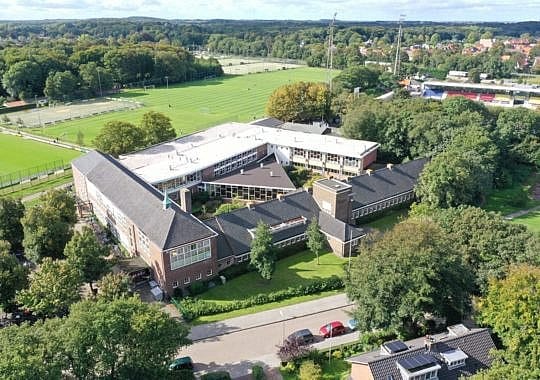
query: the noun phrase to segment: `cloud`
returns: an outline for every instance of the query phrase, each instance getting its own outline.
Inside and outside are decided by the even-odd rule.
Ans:
[[[396,20],[402,12],[408,20],[463,21],[475,20],[508,21],[539,19],[540,11],[540,0],[524,0],[518,3],[514,0],[397,0],[219,0],[208,0],[201,2],[190,0],[66,0],[0,0],[1,19],[77,18],[102,17],[150,16],[174,19],[190,18],[269,19],[329,19],[336,11],[340,20]]]

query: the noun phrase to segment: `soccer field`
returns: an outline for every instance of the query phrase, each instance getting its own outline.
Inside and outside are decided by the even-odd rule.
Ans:
[[[105,123],[112,120],[122,120],[138,124],[143,114],[150,110],[163,113],[171,118],[173,126],[179,134],[183,135],[207,128],[211,126],[230,121],[239,121],[244,122],[263,117],[267,100],[273,90],[282,85],[298,81],[326,81],[326,70],[316,68],[298,68],[272,72],[239,76],[229,76],[208,80],[185,83],[177,85],[147,90],[129,90],[118,95],[144,103],[144,107],[130,111],[122,111],[79,120],[61,123],[53,126],[33,129],[32,132],[74,142],[79,130],[84,134],[84,145],[91,146],[93,140]],[[338,71],[333,71],[336,76]]]
[[[25,171],[39,165],[45,165],[57,161],[62,160],[66,163],[83,153],[75,150],[61,148],[32,140],[24,139],[18,136],[9,135],[0,133],[0,175],[4,175],[10,173],[18,171]],[[32,174],[37,171],[29,173]]]

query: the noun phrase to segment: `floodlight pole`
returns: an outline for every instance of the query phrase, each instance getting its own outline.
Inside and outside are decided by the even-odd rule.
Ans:
[[[102,88],[100,77],[100,69],[98,66],[97,69],[98,81],[100,93],[100,97],[103,97]]]
[[[169,89],[169,82],[168,81],[169,77],[167,76],[165,76],[166,82],[166,88]]]
[[[283,310],[280,309],[279,312],[282,318],[282,337],[281,343],[282,345],[285,340],[284,338],[285,330],[285,319],[284,315]]]
[[[330,364],[331,361],[331,357],[332,345],[332,339],[331,341],[333,331],[332,326],[332,324],[327,325],[329,326],[330,330],[330,337],[329,335],[330,340],[329,355],[328,359]]]

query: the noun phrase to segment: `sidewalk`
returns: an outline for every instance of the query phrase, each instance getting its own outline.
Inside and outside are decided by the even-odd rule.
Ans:
[[[507,220],[511,220],[518,217],[522,216],[535,211],[540,210],[540,206],[537,206],[532,208],[518,211],[504,216],[505,219]]]
[[[219,322],[211,323],[192,327],[191,331],[188,338],[195,342],[201,340],[263,326],[290,320],[300,317],[319,313],[325,311],[342,308],[353,304],[347,298],[345,294],[339,294],[337,295],[293,305],[239,317],[233,318]]]

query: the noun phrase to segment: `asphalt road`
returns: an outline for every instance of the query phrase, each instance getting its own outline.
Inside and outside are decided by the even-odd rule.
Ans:
[[[341,308],[322,312],[317,314],[299,317],[282,322],[278,322],[267,325],[234,332],[198,341],[179,353],[183,356],[191,356],[195,364],[195,371],[205,372],[223,369],[229,371],[234,378],[238,378],[248,374],[253,364],[257,362],[263,363],[268,367],[279,367],[279,360],[276,355],[277,350],[276,346],[282,342],[284,337],[299,329],[309,328],[316,337],[315,348],[326,348],[331,344],[336,345],[358,339],[358,333],[348,333],[342,336],[324,340],[318,334],[319,328],[323,325],[334,320],[338,320],[345,324],[350,318],[347,312],[351,310],[353,306],[347,306]]]

